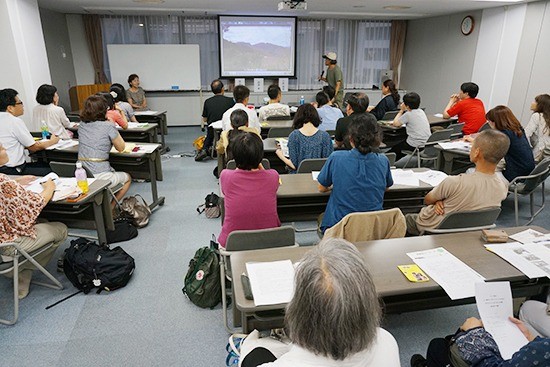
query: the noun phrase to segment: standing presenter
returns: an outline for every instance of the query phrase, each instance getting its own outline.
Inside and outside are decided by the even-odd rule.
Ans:
[[[337,64],[337,54],[334,52],[329,52],[322,56],[325,61],[325,65],[327,66],[326,77],[323,77],[323,73],[318,79],[326,82],[335,89],[335,95],[333,103],[339,107],[342,107],[344,92],[343,74],[341,68]]]

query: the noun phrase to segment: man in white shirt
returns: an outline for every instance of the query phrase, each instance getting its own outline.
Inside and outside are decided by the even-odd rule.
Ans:
[[[235,110],[239,109],[243,110],[247,113],[249,121],[248,127],[257,129],[258,133],[262,132],[261,131],[261,126],[257,115],[255,109],[250,109],[247,107],[249,99],[250,91],[246,86],[240,85],[236,86],[233,92],[233,96],[236,103],[233,107],[229,109],[223,114],[222,121],[222,130],[227,131],[232,129],[230,119],[231,113]]]
[[[266,121],[268,117],[277,116],[288,116],[290,121],[290,106],[280,103],[282,96],[282,92],[278,85],[273,84],[269,86],[267,92],[270,99],[269,104],[260,108],[259,111],[259,121]]]
[[[11,175],[30,175],[43,176],[52,171],[48,165],[38,162],[26,163],[25,148],[30,152],[37,152],[57,143],[59,140],[58,136],[52,135],[50,140],[46,141],[35,141],[25,124],[19,117],[24,113],[23,103],[20,99],[17,91],[7,88],[0,91],[0,143],[5,147],[9,159],[8,163],[0,168],[0,173]]]

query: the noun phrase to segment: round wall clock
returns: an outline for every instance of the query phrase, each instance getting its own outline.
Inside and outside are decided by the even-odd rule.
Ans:
[[[463,35],[467,35],[471,34],[474,28],[474,20],[472,16],[468,16],[464,17],[461,23],[461,31]]]

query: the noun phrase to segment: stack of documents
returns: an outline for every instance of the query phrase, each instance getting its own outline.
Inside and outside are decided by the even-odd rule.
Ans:
[[[391,172],[394,185],[400,185],[418,187],[420,186],[420,180],[434,187],[439,185],[447,176],[444,172],[429,170],[421,172],[416,172],[412,170],[396,169],[392,169]]]
[[[441,148],[445,150],[459,150],[468,151],[468,153],[471,149],[471,144],[472,143],[461,140],[454,140],[456,141],[446,142],[442,142],[438,143]]]
[[[292,299],[294,291],[294,266],[290,260],[283,260],[281,261],[250,263],[246,263],[246,267],[254,300],[256,306],[288,303]]]
[[[66,140],[61,140],[57,143],[46,148],[46,150],[55,150],[53,149],[61,150],[69,148],[75,146],[79,144],[78,140],[68,139]]]
[[[56,187],[54,194],[51,201],[57,201],[64,200],[70,198],[76,198],[82,194],[81,190],[78,186],[74,177],[67,177],[60,178],[56,173],[50,173],[43,177],[38,178],[30,183],[26,188],[26,190],[34,192],[40,194],[43,190],[41,183],[45,182],[50,179],[55,183]],[[88,184],[91,184],[96,180],[93,178],[88,178]]]

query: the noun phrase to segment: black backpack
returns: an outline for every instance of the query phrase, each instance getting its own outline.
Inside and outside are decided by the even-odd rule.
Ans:
[[[182,290],[185,295],[196,305],[202,308],[214,308],[221,300],[221,287],[220,278],[219,259],[213,243],[209,247],[205,246],[197,250],[193,259],[190,260],[188,270],[184,280],[184,286]]]
[[[130,279],[134,271],[135,267],[134,259],[129,255],[120,247],[110,249],[105,246],[100,246],[96,243],[83,238],[79,238],[72,241],[70,247],[65,250],[64,264],[63,268],[65,274],[74,286],[86,294],[92,289],[98,287],[97,294],[103,290],[110,291],[124,287]]]

